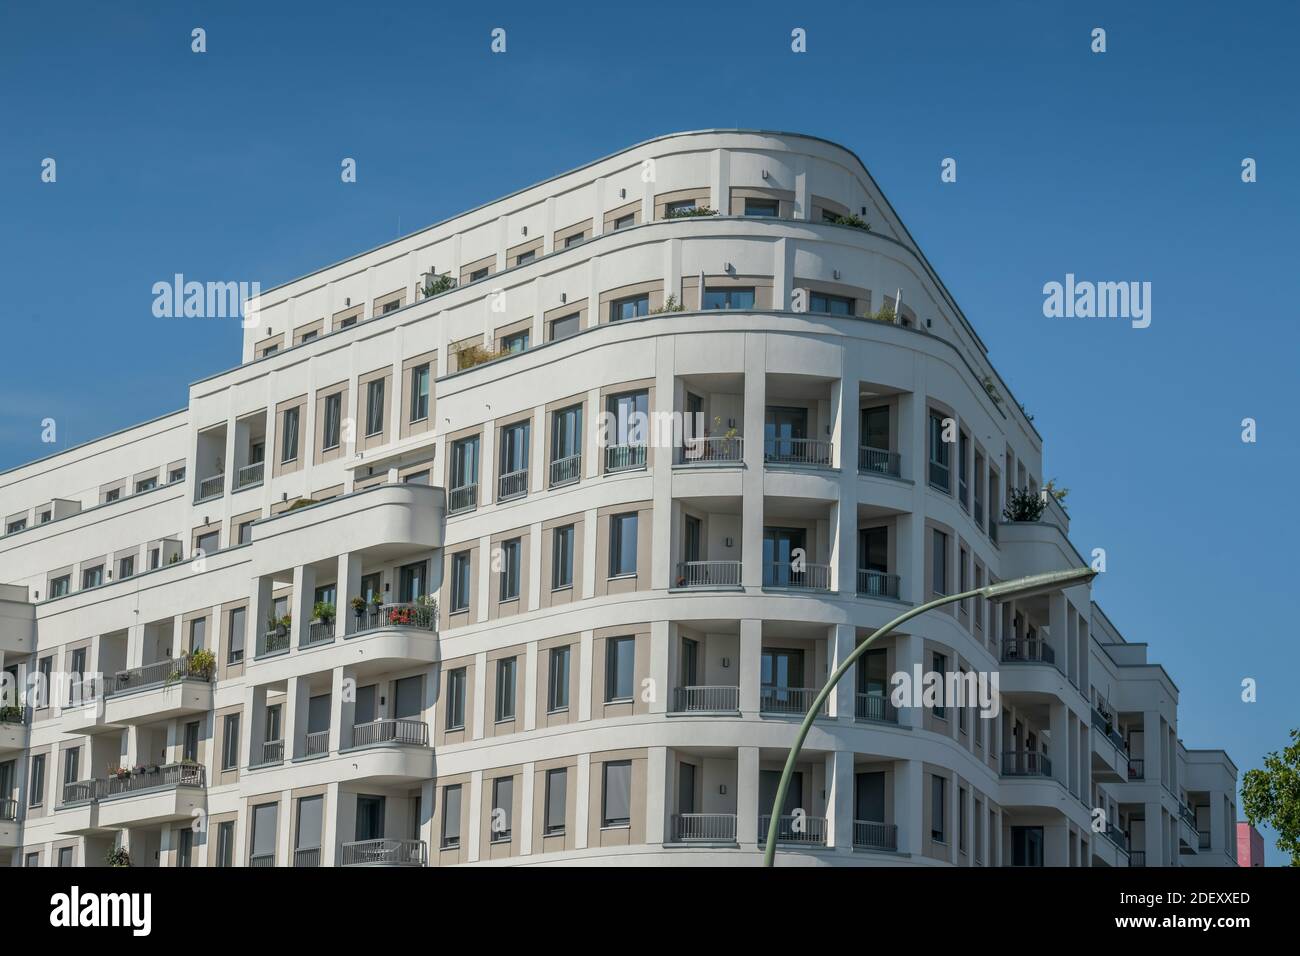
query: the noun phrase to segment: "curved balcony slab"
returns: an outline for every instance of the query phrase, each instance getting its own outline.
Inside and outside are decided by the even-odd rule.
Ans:
[[[200,787],[178,786],[169,788],[121,795],[100,799],[98,806],[98,822],[100,827],[114,829],[149,826],[170,822],[193,819],[195,810],[206,810],[206,790]]]
[[[676,466],[672,473],[672,495],[677,498],[722,497],[739,497],[742,493],[743,467],[736,465],[720,466],[698,465]]]
[[[310,671],[325,671],[342,666],[380,669],[403,665],[424,665],[436,663],[440,658],[439,634],[435,631],[400,625],[394,625],[335,638],[331,641],[304,648],[295,648],[286,653],[249,660],[245,665],[249,673],[256,673],[258,682],[273,682]]]
[[[25,724],[4,721],[0,723],[0,755],[26,749],[27,733],[27,728]]]
[[[838,471],[830,469],[804,468],[785,465],[767,465],[763,485],[764,495],[774,497],[799,498],[829,502],[835,502],[841,500],[840,475]]]
[[[210,711],[213,705],[213,686],[209,681],[179,680],[174,683],[159,685],[130,692],[116,694],[105,699],[103,724],[116,727],[154,722]]]
[[[998,523],[998,545],[1002,558],[1000,577],[1004,580],[1035,574],[1080,567],[1087,564],[1075,549],[1064,532],[1055,524],[1046,520],[1035,522]]]
[[[301,758],[272,766],[245,770],[240,777],[241,790],[249,794],[325,785],[335,782],[367,783],[381,786],[414,783],[435,777],[434,754],[432,747],[396,744],[381,744],[360,748],[353,748],[321,756]]]

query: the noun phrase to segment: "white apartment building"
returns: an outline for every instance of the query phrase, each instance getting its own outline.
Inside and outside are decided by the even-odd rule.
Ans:
[[[249,313],[241,365],[193,384],[182,410],[0,474],[0,664],[22,696],[0,720],[0,860],[13,866],[102,865],[118,850],[136,866],[560,864],[757,865],[781,768],[815,690],[855,646],[911,605],[992,582],[1088,564],[1069,541],[1069,516],[1051,495],[1039,520],[1003,520],[1012,491],[1042,494],[1042,439],[988,359],[984,345],[854,153],[811,136],[753,131],[697,131],[653,139],[269,291]],[[1237,769],[1223,751],[1186,751],[1177,735],[1178,688],[1142,644],[1125,640],[1082,587],[1004,605],[978,599],[924,614],[881,640],[837,690],[807,739],[779,827],[781,865],[1232,865]],[[891,674],[998,674],[997,706],[895,707]]]

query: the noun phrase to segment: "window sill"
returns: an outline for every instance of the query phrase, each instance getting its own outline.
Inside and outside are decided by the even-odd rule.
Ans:
[[[634,579],[639,575],[634,571],[632,572],[628,572],[610,575],[607,579],[609,581],[613,581]]]

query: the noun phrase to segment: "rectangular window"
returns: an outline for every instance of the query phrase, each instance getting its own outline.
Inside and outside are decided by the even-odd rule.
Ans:
[[[931,839],[935,842],[944,843],[946,831],[945,826],[945,803],[947,780],[939,776],[931,775]]]
[[[571,524],[566,526],[555,528],[552,534],[552,590],[571,588],[573,584],[574,560],[575,526]]]
[[[968,732],[968,707],[964,705],[965,701],[953,701],[957,711],[959,731],[964,734]],[[959,667],[958,672],[960,680],[960,687],[965,688],[968,671],[964,668]]]
[[[580,479],[580,465],[582,449],[582,406],[578,404],[555,411],[552,416],[551,453],[551,466],[550,483],[552,487],[567,484]]]
[[[50,597],[55,598],[65,596],[69,593],[70,583],[70,575],[64,575],[59,577],[52,579],[50,585]]]
[[[27,525],[26,518],[24,518],[11,522],[6,525],[6,534],[13,534],[25,530]]]
[[[64,751],[65,758],[64,775],[63,779],[65,784],[76,782],[80,779],[79,774],[79,766],[80,748],[74,748]]]
[[[252,527],[253,521],[249,520],[239,524],[237,529],[238,541],[240,545],[251,543],[252,537]]]
[[[120,499],[121,495],[121,488],[115,488],[105,493],[105,502],[114,502]]]
[[[326,396],[324,404],[323,441],[323,450],[331,450],[339,447],[341,439],[342,403],[342,392]]]
[[[616,219],[613,224],[613,231],[631,227],[635,224],[635,213],[630,213]]]
[[[443,787],[443,808],[441,830],[441,848],[458,848],[460,844],[461,810],[461,799],[462,795],[461,784],[447,786]]]
[[[520,584],[522,543],[520,538],[514,538],[501,543],[501,553],[502,569],[500,573],[499,601],[503,603],[517,600],[520,595]]]
[[[399,601],[406,603],[413,603],[424,597],[426,592],[425,584],[426,578],[427,562],[422,561],[406,565],[398,569],[399,587]]]
[[[580,313],[575,313],[552,320],[550,324],[550,340],[556,340],[563,339],[578,333],[580,329]]]
[[[744,202],[744,215],[759,217],[777,217],[779,213],[779,200],[772,199],[746,198]]]
[[[229,642],[228,661],[232,664],[242,662],[244,657],[246,613],[246,608],[236,608],[229,612],[228,624]]]
[[[495,718],[497,722],[513,720],[516,715],[516,658],[512,657],[498,660],[496,668],[496,691]]]
[[[82,570],[82,590],[97,587],[103,584],[103,565],[98,565]]]
[[[467,552],[461,552],[452,556],[450,591],[450,603],[449,610],[453,613],[467,611],[470,605],[471,587],[471,554]]]
[[[205,555],[214,553],[219,550],[219,545],[220,535],[218,530],[200,535],[196,540],[195,545],[195,550],[201,552]]]
[[[52,688],[51,682],[52,674],[53,656],[47,656],[38,660],[38,672],[39,680],[37,690],[38,698],[37,709],[50,707]]]
[[[969,490],[968,469],[970,450],[970,439],[966,432],[959,433],[958,444],[957,466],[958,474],[958,500],[963,509],[969,510]]]
[[[697,202],[693,199],[683,200],[670,202],[665,205],[665,218],[672,218],[678,216],[687,215],[694,212],[697,208]]]
[[[46,754],[38,754],[31,758],[29,777],[29,807],[41,807],[44,802]]]
[[[240,753],[240,715],[236,713],[225,716],[223,722],[223,735],[221,769],[225,771],[238,769]]]
[[[171,470],[168,475],[168,482],[173,483],[185,480],[186,470],[184,467]]]
[[[182,759],[186,761],[198,762],[198,752],[200,725],[198,720],[185,723],[182,752]]]
[[[118,575],[119,579],[123,579],[128,578],[134,575],[134,565],[135,561],[134,556],[128,556],[119,559]]]
[[[451,485],[453,490],[477,485],[479,465],[479,436],[474,436],[453,442],[451,456]]]
[[[74,847],[60,847],[58,854],[58,867],[72,867],[74,858]],[[186,831],[187,834],[192,836],[192,832]]]
[[[932,671],[939,676],[940,682],[940,687],[945,686],[947,670],[947,660],[946,655],[935,652],[932,658]],[[942,702],[933,707],[934,716],[942,719],[946,718],[946,707]],[[942,701],[942,695],[939,700]]]
[[[632,700],[634,691],[635,655],[635,639],[631,637],[614,637],[606,640],[605,702],[623,702]]]
[[[637,574],[638,526],[638,512],[626,513],[610,517],[610,557],[609,578]]]
[[[291,408],[284,412],[282,418],[282,450],[281,463],[284,464],[296,461],[298,457],[298,442],[299,408]]]
[[[946,493],[950,491],[950,449],[944,439],[944,419],[938,412],[930,411],[928,419],[929,425],[929,438],[928,442],[929,458],[928,480],[931,485]]]
[[[854,315],[855,300],[852,298],[813,291],[809,295],[809,312],[836,315]]]
[[[570,686],[570,645],[551,649],[549,655],[548,680],[548,713],[564,711],[569,708]]]
[[[428,362],[412,369],[411,376],[410,422],[414,423],[427,419],[429,414],[430,382],[431,368]]]
[[[524,330],[502,338],[500,344],[500,352],[506,354],[513,354],[525,351],[528,349],[530,342],[530,334],[528,330]]]
[[[446,730],[453,730],[463,729],[465,725],[465,713],[467,678],[467,669],[463,667],[448,671],[447,681]]]
[[[968,553],[964,547],[960,547],[958,565],[958,592],[963,593],[970,590],[969,585]],[[969,616],[970,599],[963,599],[959,605],[959,610],[962,615]]]
[[[514,777],[503,777],[492,780],[492,823],[491,842],[509,842],[512,836],[513,794]]]
[[[712,289],[706,288],[704,294],[702,308],[706,310],[717,309],[741,309],[748,310],[753,309],[755,300],[755,291],[753,287]]]
[[[614,322],[645,316],[649,314],[649,296],[647,292],[642,294],[614,300],[610,305],[609,321]]]
[[[1011,830],[1012,844],[1012,866],[1032,866],[1039,867],[1043,866],[1043,827],[1013,826]]]
[[[501,430],[500,443],[500,479],[499,499],[519,497],[527,493],[527,484],[526,477],[529,461],[531,422],[524,421],[511,424]]]
[[[157,479],[155,475],[147,478],[137,481],[135,485],[135,493],[137,494],[149,491],[157,487]]]
[[[235,821],[224,821],[217,824],[217,844],[216,867],[234,867],[234,841]]]
[[[579,245],[586,241],[586,236],[585,231],[580,233],[574,234],[566,237],[564,241],[564,248],[568,248]]]
[[[276,853],[276,833],[279,809],[278,804],[272,803],[254,806],[252,817],[252,831],[250,839],[250,862],[255,861],[264,865],[273,865]]]
[[[963,787],[958,787],[958,802],[957,806],[958,814],[958,848],[960,852],[965,853],[967,849],[967,826],[965,809],[967,800],[967,790]]]
[[[940,596],[948,594],[948,585],[946,560],[947,554],[947,534],[938,530],[932,529],[932,590],[934,594]]]
[[[469,276],[469,282],[476,282],[488,277],[490,273],[490,267],[486,266],[472,271]]]
[[[602,764],[603,785],[602,790],[602,827],[626,826],[630,825],[631,783],[631,761],[615,761]]]
[[[546,776],[544,815],[544,834],[550,836],[565,833],[567,792],[567,768],[548,769]]]
[[[367,387],[367,403],[366,436],[371,437],[381,434],[384,429],[384,390],[385,380],[381,378],[368,382]]]

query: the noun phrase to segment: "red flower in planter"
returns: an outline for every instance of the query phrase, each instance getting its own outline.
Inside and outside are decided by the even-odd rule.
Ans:
[[[411,622],[411,611],[408,609],[395,609],[390,612],[390,624],[397,625],[409,625]]]

